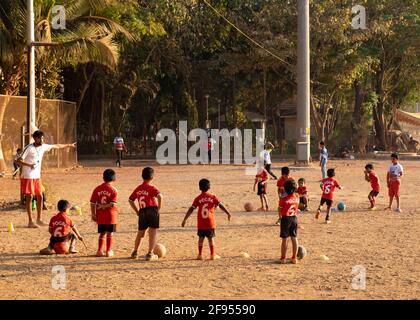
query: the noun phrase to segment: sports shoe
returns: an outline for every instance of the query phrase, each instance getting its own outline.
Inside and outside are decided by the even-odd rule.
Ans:
[[[131,257],[130,258],[135,260],[136,259],[138,258],[138,254],[137,251],[133,251],[131,254]]]
[[[32,221],[31,220],[28,224],[28,228],[39,228],[39,226]]]
[[[319,219],[320,214],[320,210],[318,210],[315,216],[315,219]]]
[[[290,261],[292,264],[297,264],[297,258],[295,257],[296,258],[291,258]]]
[[[48,248],[41,249],[39,253],[42,255],[50,255],[54,254],[54,249],[53,251],[50,247],[46,247]]]
[[[373,211],[375,211],[379,209],[376,207],[369,207],[368,210]]]
[[[398,213],[402,213],[402,210],[399,208],[398,208],[394,210],[396,211],[394,212]]]
[[[114,254],[113,250],[110,250],[106,252],[106,257],[113,257],[114,255]]]
[[[216,254],[215,254],[211,256],[210,259],[211,260],[217,260],[222,258],[218,255]]]
[[[286,264],[287,262],[285,258],[281,258],[280,260],[280,264]]]
[[[41,220],[37,220],[36,224],[39,226],[46,226],[49,225]]]
[[[97,251],[96,256],[99,257],[103,257],[106,255],[101,251]]]
[[[203,260],[203,256],[202,255],[198,255],[196,259],[197,260]]]
[[[281,224],[281,219],[278,219],[276,223],[274,224],[279,225]]]
[[[326,219],[325,224],[330,224],[331,222],[331,220],[327,220]]]
[[[146,260],[149,261],[153,261],[158,260],[158,256],[156,254],[152,253],[148,253],[146,256]]]
[[[72,246],[69,248],[69,253],[72,254],[78,253],[79,251],[74,248],[76,247]]]

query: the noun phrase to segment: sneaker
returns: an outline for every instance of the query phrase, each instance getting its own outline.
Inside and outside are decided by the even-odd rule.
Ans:
[[[369,207],[368,210],[373,211],[375,211],[379,209],[376,207]]]
[[[114,255],[114,254],[113,250],[108,251],[106,253],[106,257],[113,257]]]
[[[39,228],[39,226],[32,221],[31,220],[28,224],[28,228]]]
[[[39,226],[46,226],[49,225],[41,220],[37,220],[36,224]]]
[[[287,262],[285,258],[281,258],[280,260],[280,264],[286,264]]]
[[[136,259],[138,258],[138,254],[137,251],[133,251],[131,254],[131,257],[130,258],[135,260]]]
[[[319,219],[320,213],[320,211],[318,210],[315,216],[315,219]]]
[[[218,255],[216,254],[215,254],[211,256],[210,259],[211,260],[217,260],[222,258]]]
[[[331,222],[331,220],[327,220],[326,219],[325,224],[330,224]]]
[[[398,213],[402,213],[402,210],[399,208],[398,208],[394,210],[396,211],[394,212]]]
[[[202,255],[198,255],[196,259],[197,260],[203,260],[203,256]]]
[[[274,224],[279,225],[281,224],[281,219],[278,219],[276,223]]]
[[[292,264],[297,264],[297,258],[295,257],[296,258],[291,258],[290,261]]]
[[[78,253],[79,251],[74,248],[76,247],[70,247],[69,249],[69,253],[72,254]]]
[[[146,260],[149,261],[153,261],[158,260],[158,256],[156,254],[152,253],[148,253],[146,256]]]
[[[42,249],[38,252],[42,255],[50,255],[54,254],[54,250],[53,250],[49,247]]]
[[[99,257],[103,257],[106,255],[101,251],[97,251],[96,256]]]

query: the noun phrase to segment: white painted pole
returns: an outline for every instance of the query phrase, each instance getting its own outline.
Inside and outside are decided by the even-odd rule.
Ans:
[[[35,42],[35,38],[34,25],[35,24],[34,13],[33,0],[27,0],[28,23],[27,30],[28,32],[27,36],[28,54],[28,93],[27,100],[28,98],[29,120],[29,128],[27,129],[30,136],[31,136],[36,127],[35,99],[35,48],[32,44]],[[31,139],[29,136],[29,140]]]
[[[310,78],[310,31],[309,8],[309,0],[298,0],[298,44],[297,48],[298,52],[298,75],[297,80],[298,84],[297,93],[297,158],[298,163],[308,164],[310,159]]]

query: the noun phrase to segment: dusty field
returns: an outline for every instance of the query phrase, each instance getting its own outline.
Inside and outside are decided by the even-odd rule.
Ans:
[[[247,213],[243,209],[243,202],[252,201],[258,206],[259,199],[252,191],[253,177],[245,175],[245,166],[155,166],[157,174],[155,184],[161,191],[164,197],[158,241],[166,245],[169,254],[164,259],[154,262],[129,260],[137,228],[137,217],[129,208],[128,197],[139,181],[142,163],[137,162],[126,163],[127,167],[117,169],[117,181],[115,185],[119,191],[120,225],[114,239],[115,258],[98,258],[93,256],[97,246],[96,226],[89,218],[89,199],[93,188],[101,182],[102,173],[107,165],[112,166],[114,162],[84,162],[84,167],[66,171],[62,170],[44,169],[43,177],[50,190],[50,204],[62,198],[82,207],[83,215],[73,217],[89,247],[88,251],[79,243],[80,254],[71,256],[39,256],[37,252],[48,244],[48,228],[28,229],[26,212],[15,205],[19,195],[19,182],[7,177],[0,180],[0,299],[419,299],[420,293],[419,240],[420,228],[419,217],[420,161],[402,161],[406,172],[403,181],[402,214],[382,211],[370,212],[363,209],[369,206],[367,198],[371,186],[363,180],[364,161],[331,161],[330,166],[337,167],[337,178],[346,189],[336,191],[335,201],[345,201],[348,211],[332,214],[332,224],[326,225],[313,218],[320,197],[319,180],[320,168],[292,169],[292,177],[305,177],[308,183],[311,212],[299,215],[304,230],[299,229],[298,239],[306,248],[309,254],[297,265],[278,265],[280,253],[279,227],[275,225],[277,201],[275,181],[271,180],[269,186],[269,203],[272,211]],[[194,261],[197,250],[195,214],[190,217],[186,229],[180,226],[185,213],[198,191],[198,180],[203,177],[211,178],[212,189],[233,213],[232,222],[228,222],[224,213],[217,209],[216,251],[223,259],[216,261]],[[53,290],[51,284],[51,272],[54,265],[63,265],[66,271],[66,290]],[[352,268],[357,265],[366,267],[366,290],[352,290]],[[388,161],[373,161],[384,186]],[[384,187],[377,206],[384,208],[387,204],[387,191]],[[280,176],[280,167],[288,163],[273,163],[274,171]],[[49,221],[55,210],[45,211],[44,221]],[[9,222],[14,223],[15,233],[8,233]],[[246,260],[239,254],[244,250],[252,257]],[[145,254],[147,244],[143,243],[140,253]],[[330,261],[322,261],[320,255],[327,255]],[[209,251],[206,245],[203,251],[208,259]]]

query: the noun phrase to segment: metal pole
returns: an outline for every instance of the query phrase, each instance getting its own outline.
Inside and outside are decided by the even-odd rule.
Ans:
[[[34,23],[34,13],[33,0],[27,0],[28,21],[27,30],[28,59],[28,89],[27,98],[29,121],[27,129],[28,135],[28,141],[30,141],[33,132],[35,128],[36,123],[35,104],[35,48],[32,44],[35,42]]]
[[[298,64],[298,75],[297,79],[298,85],[297,92],[298,94],[297,101],[297,162],[307,164],[309,163],[310,155],[310,83],[310,40],[309,0],[298,0],[298,44],[297,48]]]
[[[209,95],[207,94],[205,95],[206,101],[206,130],[208,127],[208,119],[209,121],[208,114],[208,105]]]
[[[218,128],[220,132],[221,127],[220,122],[220,111],[221,105],[221,101],[219,98],[218,103]]]

